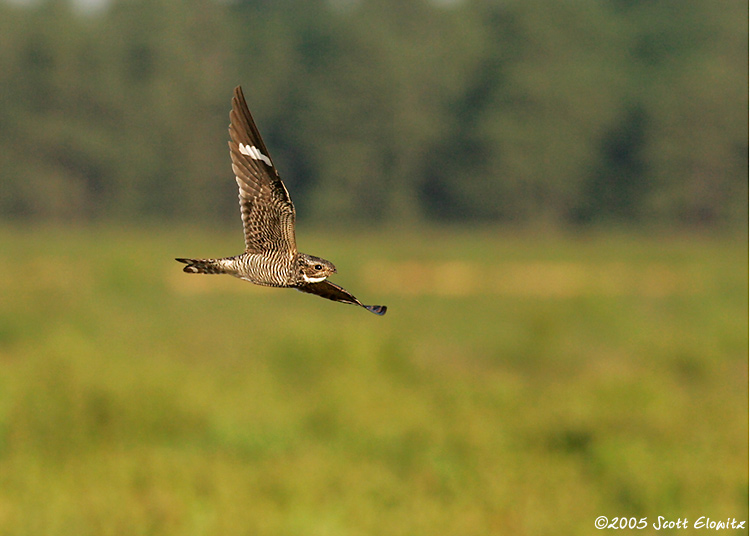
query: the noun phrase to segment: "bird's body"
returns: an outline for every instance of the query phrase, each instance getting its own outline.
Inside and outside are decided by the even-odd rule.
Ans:
[[[294,264],[287,259],[283,259],[279,263],[275,259],[264,255],[243,253],[243,254],[231,257],[216,259],[187,259],[190,263],[185,268],[185,272],[207,274],[228,274],[258,285],[277,287],[289,287],[294,286],[293,268]]]
[[[328,281],[327,277],[337,272],[333,262],[297,251],[295,233],[295,210],[290,197],[275,168],[246,104],[240,86],[235,89],[230,116],[230,151],[232,166],[239,189],[240,205],[245,235],[245,252],[237,256],[215,259],[175,259],[186,264],[184,271],[189,273],[206,274],[228,274],[258,285],[295,288],[303,292],[312,293],[334,301],[359,305],[378,315],[386,314],[386,306],[367,306],[343,288]]]
[[[263,254],[245,253],[236,256],[217,259],[176,259],[182,262],[188,261],[184,271],[191,273],[214,274],[228,274],[258,285],[276,287],[290,287],[295,288],[305,284],[322,281],[326,278],[328,273],[335,273],[335,267],[328,261],[300,253],[293,257],[286,255],[271,256]]]

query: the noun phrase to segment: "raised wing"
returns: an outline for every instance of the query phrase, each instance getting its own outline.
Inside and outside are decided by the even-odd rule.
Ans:
[[[338,302],[358,305],[377,315],[384,315],[387,310],[387,306],[375,305],[365,305],[359,301],[356,297],[341,287],[326,280],[319,282],[306,284],[302,286],[296,287],[300,291],[317,295],[324,298]]]
[[[245,237],[246,252],[255,253],[282,252],[292,256],[297,254],[295,235],[295,210],[290,197],[278,174],[247,106],[241,87],[237,86],[234,91],[229,129],[230,139],[229,143],[232,166],[239,189],[240,205]]]

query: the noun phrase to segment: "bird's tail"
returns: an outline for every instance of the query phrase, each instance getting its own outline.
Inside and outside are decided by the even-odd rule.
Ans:
[[[187,273],[206,274],[218,274],[225,273],[224,267],[220,259],[194,259],[176,258],[175,260],[187,264],[182,270]]]

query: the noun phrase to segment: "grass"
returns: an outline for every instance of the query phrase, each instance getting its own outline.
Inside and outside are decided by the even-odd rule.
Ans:
[[[335,261],[340,273],[334,279],[366,302],[388,304],[386,317],[288,290],[258,288],[231,278],[182,274],[173,256],[235,255],[239,246],[237,233],[189,229],[21,228],[5,226],[0,235],[0,535],[380,535],[589,534],[598,515],[677,518],[748,519],[748,281],[746,236],[641,236],[619,233],[566,236],[516,234],[490,229],[436,229],[407,233],[298,233],[303,250]]]

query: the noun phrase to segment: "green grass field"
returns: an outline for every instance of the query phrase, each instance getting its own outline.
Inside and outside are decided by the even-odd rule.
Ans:
[[[0,534],[17,536],[186,535],[431,536],[593,534],[596,516],[648,518],[649,526],[659,518],[748,519],[748,253],[746,236],[595,234],[556,236],[485,229],[348,234],[299,231],[301,250],[333,260],[340,272],[334,279],[367,303],[388,304],[386,317],[290,290],[264,289],[228,277],[185,275],[174,256],[228,256],[241,250],[240,230],[73,228],[21,228],[0,226]]]

